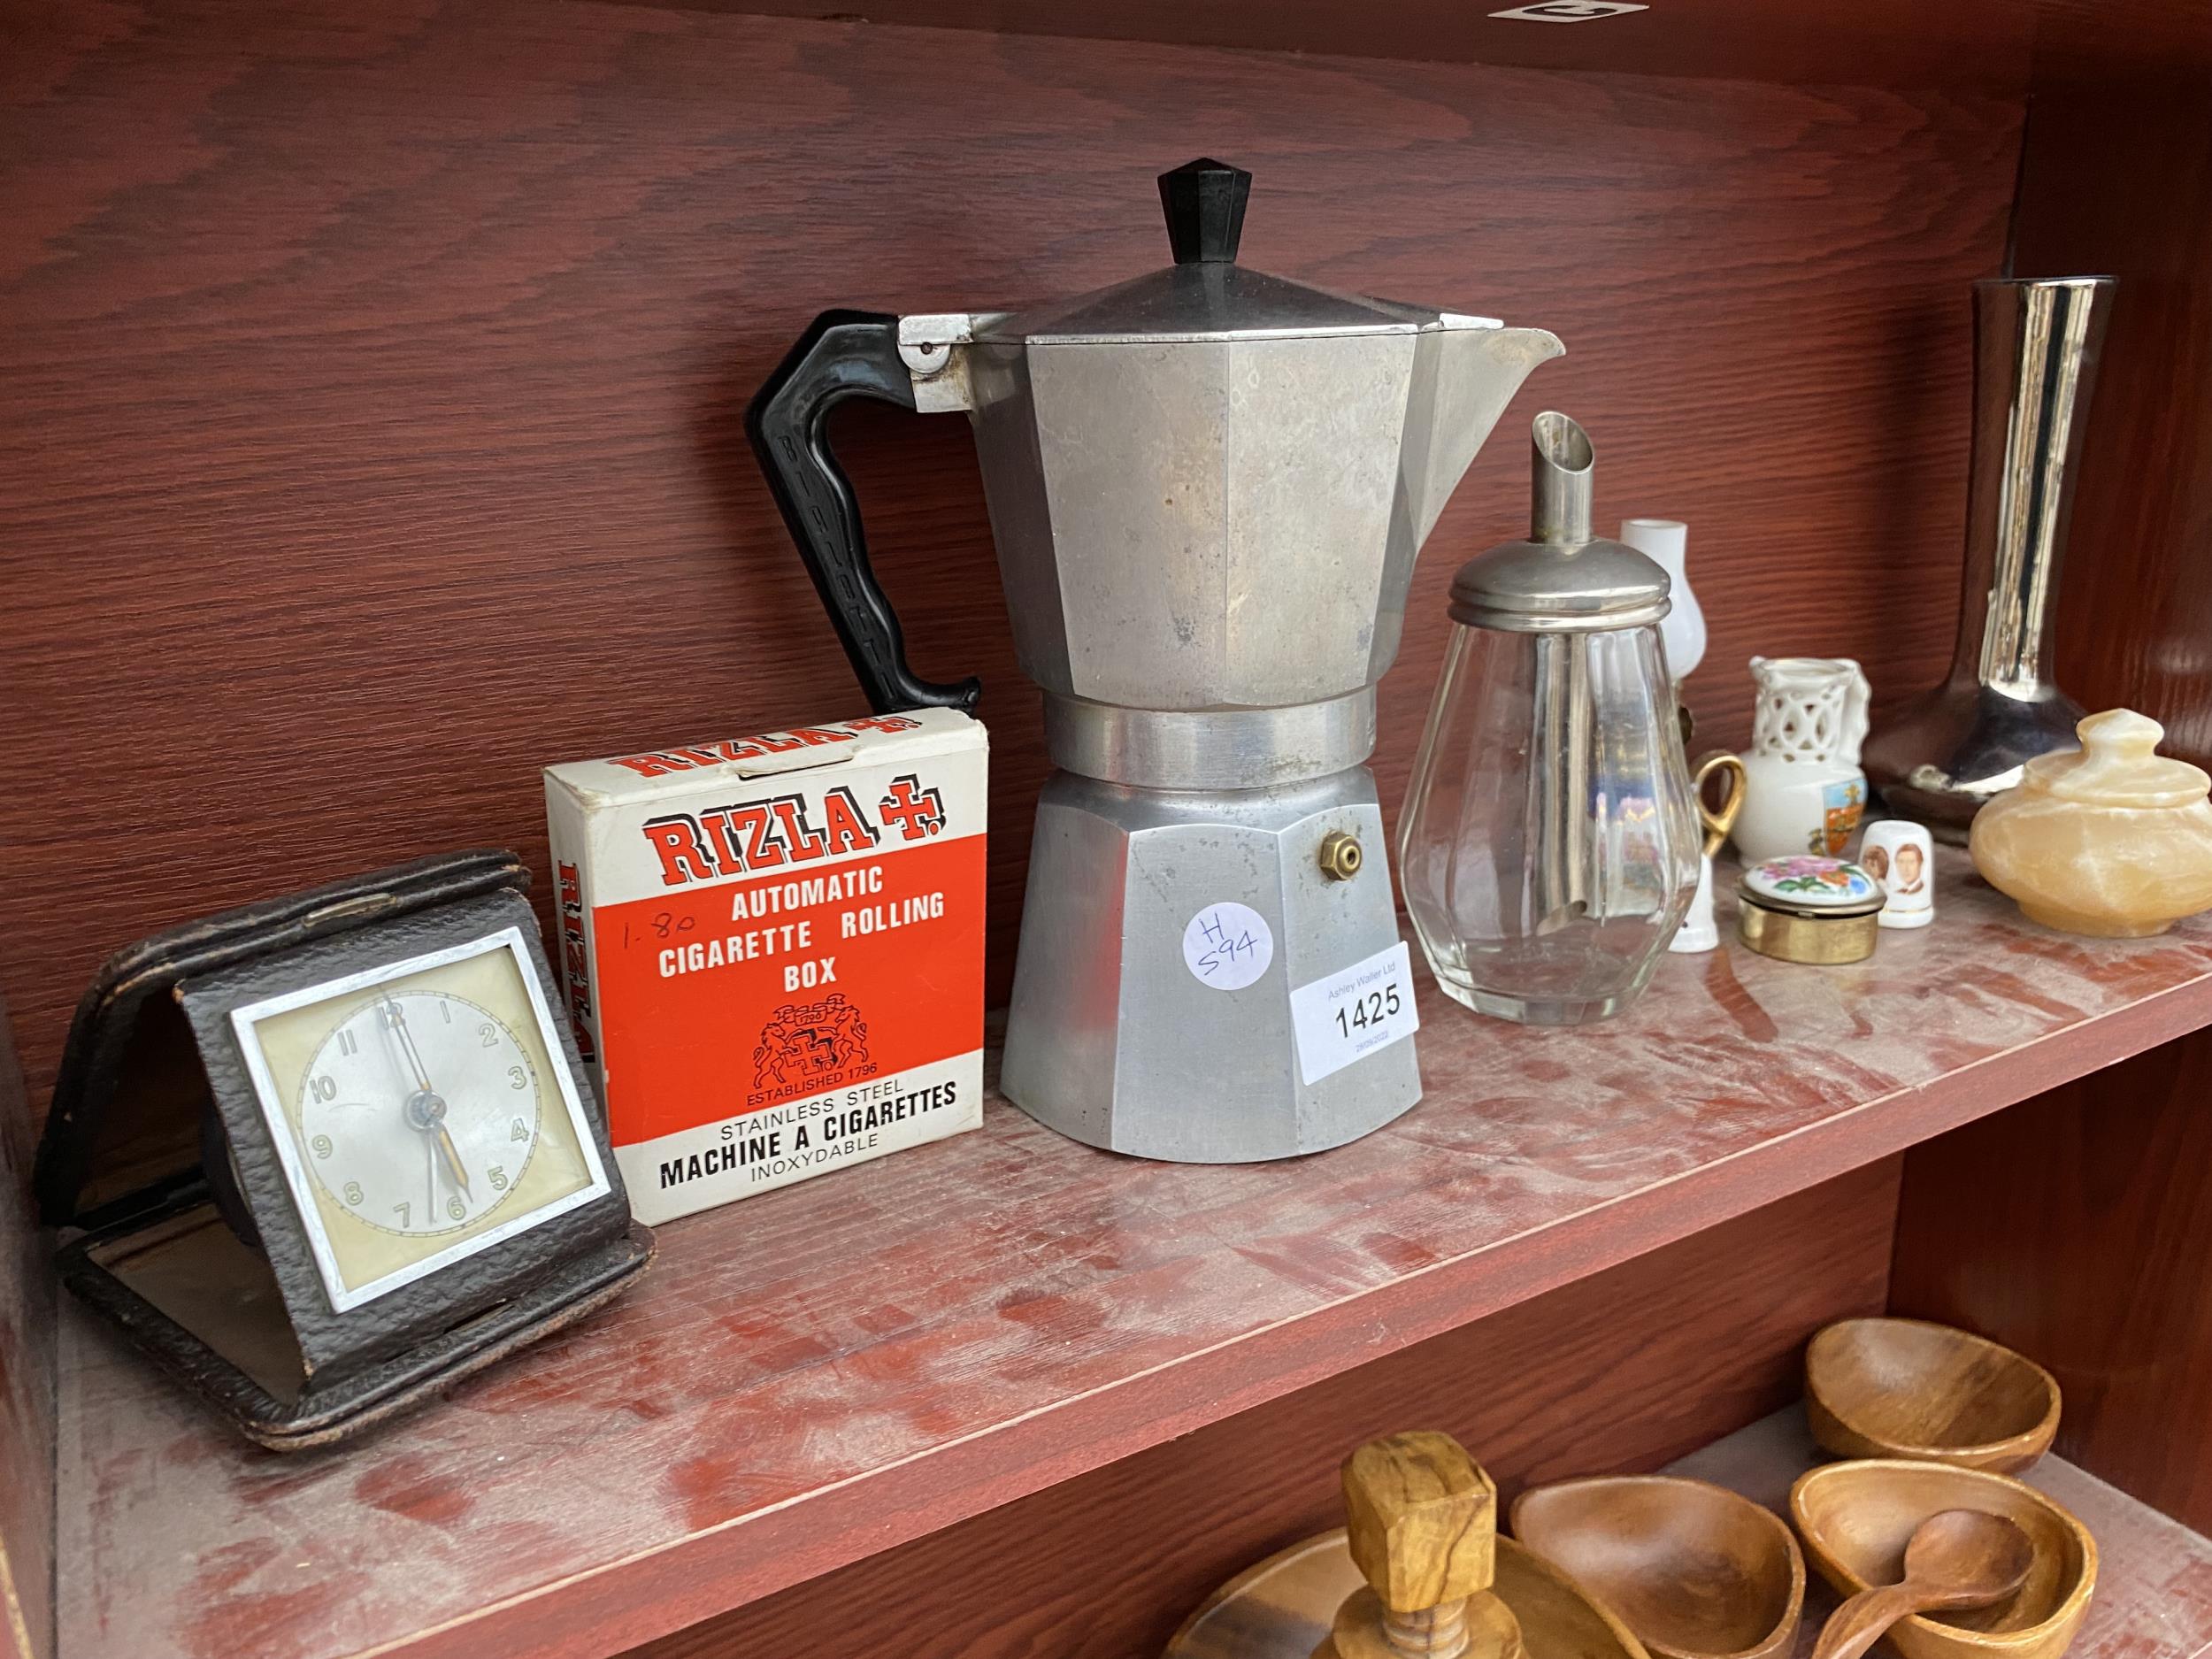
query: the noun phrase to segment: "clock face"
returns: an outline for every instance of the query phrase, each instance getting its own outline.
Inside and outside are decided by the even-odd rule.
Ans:
[[[608,1192],[611,1187],[518,930],[511,927],[483,939],[306,987],[232,1012],[262,1107],[333,1304],[340,1312],[420,1279]]]
[[[484,1006],[450,991],[427,987],[372,993],[335,1024],[311,1060],[298,1098],[299,1131],[309,1149],[308,1166],[325,1194],[369,1225],[407,1237],[457,1232],[499,1206],[527,1170],[540,1135],[542,1094],[536,1070],[511,1027]]]

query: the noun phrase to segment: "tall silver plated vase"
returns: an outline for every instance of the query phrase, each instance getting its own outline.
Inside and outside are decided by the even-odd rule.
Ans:
[[[2084,712],[2050,678],[2057,590],[2078,456],[2115,283],[2108,277],[1979,281],[1975,291],[1975,403],[1962,601],[1955,659],[1947,680],[1878,729],[1863,749],[1863,768],[1892,811],[1924,822],[1942,840],[1963,842],[1972,818],[1985,801],[2018,782],[2024,762],[2040,754],[2077,747],[2073,727]]]

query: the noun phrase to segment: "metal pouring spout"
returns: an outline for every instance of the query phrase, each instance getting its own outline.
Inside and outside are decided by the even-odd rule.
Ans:
[[[1593,540],[1594,448],[1580,424],[1554,411],[1538,415],[1532,427],[1532,539],[1544,544],[1578,547]]]
[[[1545,850],[1537,863],[1535,933],[1541,936],[1579,923],[1589,911],[1586,845],[1592,828],[1586,810],[1594,740],[1589,712],[1589,662],[1583,638],[1570,634],[1537,636],[1536,693],[1530,751],[1540,769],[1530,817],[1536,845]],[[1532,425],[1532,541],[1549,546],[1577,549],[1593,539],[1594,447],[1581,425],[1560,412],[1540,413]]]
[[[1498,421],[1531,373],[1543,363],[1565,353],[1558,336],[1545,329],[1495,326],[1447,314],[1421,335],[1407,426],[1403,467],[1414,549],[1425,543],[1443,508]]]

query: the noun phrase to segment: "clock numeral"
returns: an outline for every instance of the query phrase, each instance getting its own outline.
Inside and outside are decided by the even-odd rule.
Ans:
[[[342,1055],[350,1056],[357,1054],[357,1043],[354,1033],[349,1029],[342,1027],[337,1034],[340,1051]]]
[[[326,1134],[317,1134],[311,1140],[311,1148],[316,1157],[326,1159],[332,1156],[334,1148],[331,1138]]]
[[[316,1100],[326,1102],[333,1101],[339,1088],[334,1079],[326,1075],[319,1075],[310,1079],[310,1089]]]
[[[346,1183],[342,1190],[343,1196],[347,1204],[357,1206],[365,1201],[364,1190],[358,1181]]]
[[[496,1047],[498,1042],[497,1029],[495,1025],[488,1022],[480,1026],[480,1036],[481,1046],[488,1048]]]
[[[507,1074],[511,1079],[511,1087],[516,1090],[520,1090],[526,1087],[527,1083],[527,1075],[523,1066],[517,1065],[507,1068]]]
[[[463,1200],[457,1195],[449,1198],[446,1207],[448,1215],[456,1221],[465,1219],[466,1207]]]
[[[411,1207],[411,1202],[403,1201],[393,1206],[394,1212],[397,1214],[400,1219],[400,1225],[403,1229],[410,1225]]]
[[[488,1170],[488,1179],[492,1188],[496,1191],[503,1191],[509,1186],[509,1179],[502,1166],[494,1165]]]
[[[441,999],[439,1004],[443,1023],[449,1025],[451,1022],[451,1005],[449,1002]]]
[[[532,1138],[528,1125],[522,1118],[518,1117],[513,1121],[510,1141],[518,1142],[528,1142]]]

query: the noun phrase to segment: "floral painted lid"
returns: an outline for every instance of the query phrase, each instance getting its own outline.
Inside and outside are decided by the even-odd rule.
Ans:
[[[1878,910],[1885,902],[1884,887],[1860,865],[1834,858],[1808,855],[1795,855],[1765,861],[1746,868],[1740,879],[1739,895],[1767,908],[1818,916],[1855,917]]]

